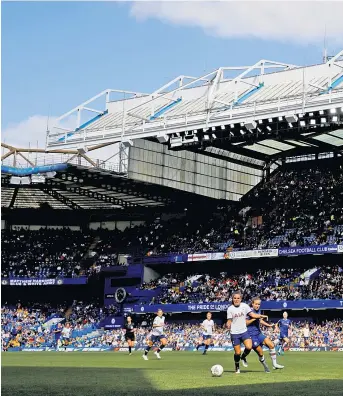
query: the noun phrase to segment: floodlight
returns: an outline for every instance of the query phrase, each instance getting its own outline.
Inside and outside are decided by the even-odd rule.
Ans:
[[[287,121],[287,122],[291,123],[296,122],[298,121],[298,117],[294,114],[292,115],[286,115],[285,118]]]
[[[159,143],[167,143],[169,139],[169,136],[167,135],[160,135],[162,136],[157,136],[157,139]]]
[[[257,125],[258,124],[254,121],[250,121],[245,123],[245,127],[250,130],[251,129],[256,129]]]

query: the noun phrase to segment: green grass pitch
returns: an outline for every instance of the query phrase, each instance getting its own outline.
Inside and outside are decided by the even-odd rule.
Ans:
[[[243,396],[247,395],[286,396],[316,395],[325,396],[343,395],[343,354],[338,352],[289,352],[279,358],[280,364],[285,364],[285,369],[265,374],[254,352],[249,357],[249,368],[241,368],[241,375],[233,374],[233,352],[209,352],[207,357],[195,352],[161,352],[162,360],[157,360],[153,353],[149,354],[149,361],[144,361],[141,356],[143,352],[137,351],[130,356],[124,352],[81,352],[9,353],[2,353],[2,381],[1,385],[2,395],[32,395],[36,396],[61,395],[79,396],[102,395],[120,396],[125,395],[136,396],[165,396],[169,395],[202,396],[208,395]],[[215,364],[221,364],[224,368],[223,377],[213,378],[210,373],[210,367]],[[266,354],[268,364],[271,368],[270,357]]]

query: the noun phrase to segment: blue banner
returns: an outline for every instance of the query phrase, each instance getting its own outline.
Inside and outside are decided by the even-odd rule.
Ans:
[[[278,255],[281,256],[307,255],[316,254],[326,254],[337,253],[338,249],[337,245],[313,245],[315,246],[299,247],[301,246],[283,248],[279,248],[278,251]]]
[[[170,304],[148,305],[134,305],[133,312],[138,314],[153,313],[157,312],[158,309],[162,309],[165,313],[195,312],[205,312],[210,311],[215,312],[226,311],[231,302],[212,302],[214,303],[184,304]],[[332,309],[343,308],[343,300],[300,300],[294,301],[290,300],[288,301],[263,301],[261,307],[262,310],[281,310],[286,309],[290,310],[295,309]]]
[[[55,278],[51,279],[43,278],[29,278],[23,277],[3,279],[1,281],[2,286],[43,286],[66,285],[76,285],[87,284],[87,276],[82,276],[77,278]]]
[[[124,324],[124,317],[109,316],[100,321],[100,327],[106,329],[106,330],[110,330],[115,329],[122,328]]]
[[[143,263],[146,264],[153,264],[168,263],[183,262],[187,261],[187,259],[188,255],[186,254],[181,255],[169,254],[170,255],[162,256],[151,256],[142,258]]]

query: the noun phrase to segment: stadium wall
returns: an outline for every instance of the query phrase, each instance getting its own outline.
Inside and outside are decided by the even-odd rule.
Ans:
[[[208,156],[187,151],[171,151],[164,145],[140,139],[135,141],[129,152],[128,176],[132,179],[148,182],[194,193],[217,199],[221,199],[237,201],[257,184],[262,180],[262,171],[248,166],[244,166],[225,160],[214,158]]]

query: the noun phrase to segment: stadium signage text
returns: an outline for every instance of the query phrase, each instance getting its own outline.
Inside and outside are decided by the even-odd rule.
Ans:
[[[320,245],[318,246],[299,247],[287,248],[279,248],[278,251],[279,256],[305,255],[312,254],[324,254],[337,253],[338,251],[338,246],[336,245]]]
[[[169,304],[147,305],[135,305],[133,308],[133,312],[138,314],[153,313],[157,312],[158,309],[162,309],[165,313],[189,312],[226,311],[231,302],[220,302],[218,303],[210,303],[188,304]],[[291,300],[287,301],[283,300],[284,301],[263,301],[261,308],[265,310],[282,310],[287,308],[288,310],[297,309],[335,309],[343,307],[343,300]]]
[[[85,276],[75,278],[55,278],[51,279],[41,278],[26,278],[22,277],[14,278],[2,279],[1,284],[4,286],[50,286],[72,284],[78,284],[78,285],[87,283],[87,277]]]
[[[333,245],[317,245],[305,247],[301,246],[273,249],[240,250],[233,249],[232,251],[224,252],[200,252],[192,254],[174,255],[146,257],[142,258],[142,264],[148,264],[157,263],[161,264],[165,263],[186,262],[192,262],[216,260],[222,260],[229,259],[231,260],[240,259],[286,256],[304,255],[319,254],[328,254],[343,253],[343,245],[331,244]]]
[[[278,249],[260,249],[256,250],[236,251],[231,251],[228,258],[233,259],[254,258],[269,257],[277,257],[278,255]]]

